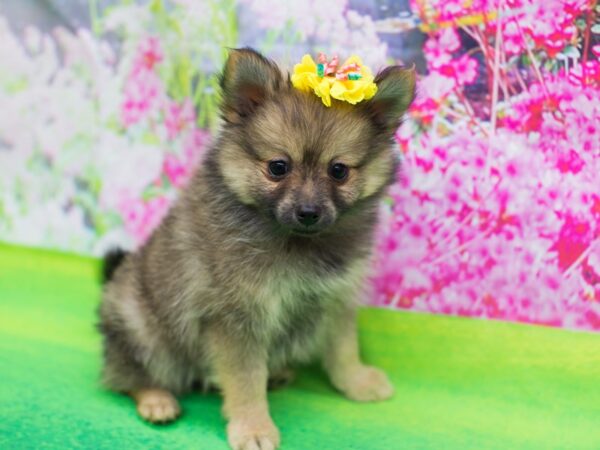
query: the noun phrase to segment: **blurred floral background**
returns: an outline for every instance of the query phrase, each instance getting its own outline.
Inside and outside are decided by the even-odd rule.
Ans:
[[[154,0],[150,1],[4,0],[0,6],[0,240],[96,255],[117,244],[130,248],[144,242],[201,160],[217,128],[217,75],[229,47],[251,45],[290,69],[305,53],[358,54],[375,70],[390,64],[415,64],[420,75],[418,97],[396,137],[405,164],[382,209],[371,303],[420,311],[510,320],[600,331],[600,8],[595,0],[454,0],[368,1],[348,0],[277,2],[262,0]]]

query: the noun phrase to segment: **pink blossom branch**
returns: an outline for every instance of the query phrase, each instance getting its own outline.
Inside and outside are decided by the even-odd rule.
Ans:
[[[595,0],[591,6],[591,10],[588,12],[586,20],[586,28],[584,38],[583,54],[582,71],[582,83],[584,87],[587,85],[587,81],[586,64],[588,59],[588,55],[590,39],[591,28],[593,24],[594,20],[594,14],[595,6],[597,2]]]
[[[529,90],[523,79],[521,75],[518,67],[515,67],[514,69],[514,73],[521,87],[523,93],[524,92],[528,92]]]
[[[495,60],[496,56],[495,55],[496,51],[491,48],[491,46],[486,43],[485,38],[477,27],[474,32],[473,30],[467,31],[465,26],[463,29],[477,42],[483,53],[488,78],[488,89],[491,93],[493,86],[489,84],[493,82],[495,66],[491,63],[493,58]],[[498,66],[503,79],[499,79],[502,89],[505,94],[505,98],[509,85],[507,78],[507,72],[502,66]],[[498,41],[497,35],[495,41]],[[500,12],[499,17],[500,19]]]
[[[506,56],[504,49],[504,40],[502,39],[500,51],[500,63],[504,70],[502,70],[503,82],[501,85],[504,97],[504,101],[509,99],[509,93],[512,94],[516,93],[513,87],[509,82],[508,78],[508,74]]]
[[[491,53],[492,51],[478,27],[473,28],[477,37],[476,40],[482,49],[483,49],[487,75],[488,91],[491,92],[492,91],[493,69],[492,62],[491,64],[492,57]]]
[[[483,50],[479,47],[473,47],[465,53],[466,55],[471,56],[476,53],[481,51],[483,54]]]
[[[500,51],[502,47],[502,36],[501,32],[502,28],[502,22],[503,0],[499,0],[498,7],[498,15],[496,27],[495,45],[494,52],[493,81],[493,86],[490,110],[491,116],[491,131],[489,137],[489,142],[486,153],[484,170],[482,174],[483,184],[487,186],[490,176],[491,178],[492,152],[492,140],[496,133],[497,121],[497,114],[499,90],[500,64]],[[505,101],[508,97],[506,92],[506,88],[504,88]]]
[[[595,247],[600,241],[600,239],[596,239],[590,243],[590,244],[581,254],[567,269],[563,274],[565,278],[569,278],[571,275],[581,264],[589,255]]]
[[[499,0],[498,9],[498,16],[496,30],[494,54],[493,79],[491,107],[491,127],[490,138],[495,135],[497,123],[497,109],[499,86],[500,62],[500,52],[502,36],[501,34],[502,24],[502,18],[503,0]],[[486,160],[486,177],[489,170],[489,151]]]
[[[486,69],[488,76],[488,84],[491,77],[491,66],[489,62],[491,58],[489,54],[489,50],[484,38],[479,31],[477,27],[468,27],[466,26],[461,28],[472,38],[476,41],[483,54],[484,54],[484,58]]]
[[[462,28],[468,35],[478,42],[478,45],[479,43],[481,48],[481,44],[479,42],[478,38],[471,28],[470,28],[466,26]]]
[[[468,114],[464,112],[456,110],[450,106],[444,106],[442,110],[444,113],[452,117],[460,119],[468,118]]]
[[[427,263],[433,265],[434,265],[447,259],[465,250],[483,239],[487,238],[492,233],[494,228],[491,228],[483,233],[479,233],[474,237],[470,240],[462,244],[457,247],[446,252],[435,259]]]
[[[537,61],[531,50],[521,27],[517,20],[513,18],[518,30],[519,34],[523,42],[524,46],[531,61],[535,73],[542,88],[544,95],[547,100],[549,97],[549,93],[544,79],[539,69]]]
[[[443,229],[449,229],[454,228],[454,231],[450,233],[444,238],[439,242],[432,244],[433,249],[437,248],[444,245],[448,243],[458,235],[465,227],[467,223],[475,214],[479,212],[479,209],[475,209],[470,212],[462,219],[455,223],[451,223],[445,227],[441,227],[438,229],[436,234],[441,234]]]
[[[432,244],[434,248],[444,245],[448,243],[460,233],[464,228],[469,220],[477,213],[481,212],[483,209],[483,203],[494,193],[501,182],[500,178],[492,187],[479,201],[479,207],[473,210],[462,219],[455,223],[450,224],[449,227],[455,230],[445,238],[439,242]],[[438,234],[440,233],[438,229]]]
[[[465,107],[465,109],[470,119],[469,124],[477,127],[484,135],[484,136],[489,137],[488,132],[481,126],[480,121],[476,118],[474,114],[473,109],[470,103],[459,88],[455,87],[454,90],[455,93],[461,102]]]

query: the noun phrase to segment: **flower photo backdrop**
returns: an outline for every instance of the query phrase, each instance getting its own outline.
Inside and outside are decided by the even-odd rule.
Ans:
[[[396,138],[404,165],[382,208],[370,302],[382,306],[428,312],[508,320],[600,331],[600,9],[596,1],[562,0],[354,1],[350,0],[285,2],[259,0],[45,1],[4,0],[0,10],[0,240],[96,255],[117,244],[131,248],[144,242],[188,180],[217,131],[217,75],[229,48],[249,44],[291,69],[304,53],[357,54],[375,71],[389,64],[415,64],[419,73],[418,96]]]

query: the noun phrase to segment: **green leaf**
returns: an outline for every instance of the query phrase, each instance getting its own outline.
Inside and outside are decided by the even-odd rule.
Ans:
[[[164,6],[162,0],[152,0],[151,4],[150,5],[150,11],[154,14],[161,15],[164,11]]]
[[[102,187],[102,179],[99,174],[97,170],[93,167],[89,167],[88,169],[84,171],[82,179],[87,183],[87,188],[93,196],[98,197],[101,191]]]
[[[600,24],[596,24],[591,27],[591,32],[595,34],[600,34]]]
[[[8,94],[15,94],[22,91],[26,90],[28,86],[28,83],[26,78],[22,77],[23,78],[16,78],[11,80],[5,85],[5,89]]]
[[[118,134],[121,134],[123,129],[123,125],[121,123],[119,119],[116,115],[111,115],[107,121],[105,125],[106,128],[115,132]]]
[[[175,65],[174,70],[175,73],[172,81],[174,85],[173,87],[176,94],[176,98],[180,101],[191,96],[191,87],[192,67],[188,57],[185,56],[180,58]]]
[[[156,197],[160,196],[163,192],[160,188],[154,185],[149,185],[149,186],[145,188],[142,194],[142,200],[144,201],[148,201]]]
[[[169,16],[166,20],[166,25],[174,31],[179,37],[183,37],[183,32],[179,23],[179,21]]]
[[[152,145],[150,146],[155,146],[160,144],[160,140],[157,135],[149,131],[146,131],[142,137],[141,140],[143,144]]]
[[[93,215],[93,220],[94,227],[98,235],[102,236],[111,230],[116,228],[122,225],[123,221],[121,215],[115,212],[100,212],[96,211],[92,211]]]
[[[580,57],[580,53],[578,49],[576,47],[572,46],[567,46],[563,51],[562,53],[566,56],[574,58],[578,58]]]

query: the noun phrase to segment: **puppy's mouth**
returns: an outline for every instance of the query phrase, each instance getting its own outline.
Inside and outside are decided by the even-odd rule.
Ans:
[[[295,229],[291,229],[292,234],[302,236],[306,236],[306,237],[310,236],[314,236],[318,234],[323,230],[319,229],[307,229],[293,228]]]

